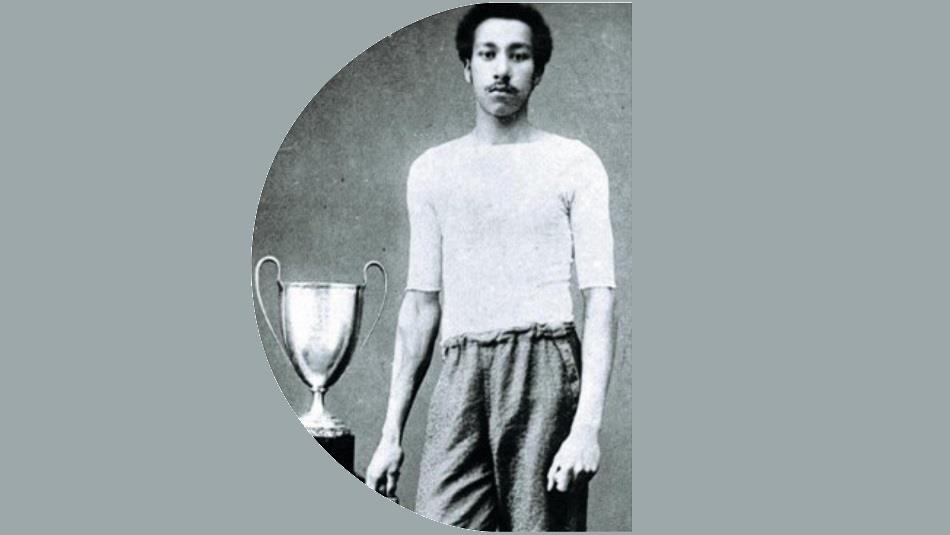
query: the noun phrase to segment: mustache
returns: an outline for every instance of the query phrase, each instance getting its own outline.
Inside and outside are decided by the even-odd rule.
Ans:
[[[517,94],[518,92],[517,88],[507,84],[501,83],[496,83],[487,87],[488,92],[493,92],[497,91],[509,93],[513,94]]]

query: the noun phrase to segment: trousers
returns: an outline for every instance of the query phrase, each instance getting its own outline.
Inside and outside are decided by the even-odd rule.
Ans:
[[[577,407],[581,374],[580,343],[572,323],[538,324],[523,328],[456,336],[442,342],[443,366],[430,403],[416,501],[416,512],[436,521],[458,527],[488,531],[586,531],[587,489],[586,483],[569,492],[546,491],[547,474],[555,454],[569,432]]]

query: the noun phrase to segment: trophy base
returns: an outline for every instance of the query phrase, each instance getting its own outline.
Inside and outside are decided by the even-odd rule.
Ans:
[[[316,438],[316,437],[325,438],[334,438],[348,435],[352,435],[352,431],[348,428],[342,425],[332,426],[314,425],[302,422],[309,433]]]
[[[311,412],[304,415],[299,418],[301,423],[313,436],[332,437],[352,434],[351,431],[342,421],[324,411],[315,413]]]

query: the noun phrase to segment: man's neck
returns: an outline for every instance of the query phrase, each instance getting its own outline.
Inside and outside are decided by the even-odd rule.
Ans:
[[[531,141],[539,132],[527,119],[527,105],[513,115],[502,117],[495,117],[478,107],[476,115],[476,123],[473,135],[478,142],[489,145],[520,143]]]

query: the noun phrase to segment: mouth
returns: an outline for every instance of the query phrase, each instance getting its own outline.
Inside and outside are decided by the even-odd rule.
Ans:
[[[490,94],[491,93],[497,93],[513,95],[517,93],[517,91],[514,87],[508,86],[490,86],[488,90]]]

